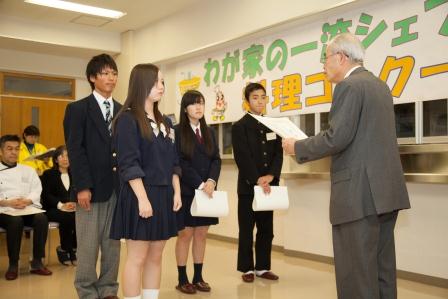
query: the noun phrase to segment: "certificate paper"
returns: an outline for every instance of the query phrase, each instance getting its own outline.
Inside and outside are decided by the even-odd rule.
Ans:
[[[46,211],[35,207],[31,206],[28,206],[23,209],[15,209],[13,208],[3,211],[3,213],[12,216],[23,216],[41,213],[45,212]]]
[[[214,191],[212,198],[209,198],[207,194],[201,190],[195,190],[195,197],[193,200],[190,211],[192,216],[201,217],[218,217],[227,216],[229,212],[229,209],[227,197],[227,192],[223,191]]]
[[[261,123],[283,138],[293,138],[297,140],[306,139],[308,136],[286,117],[275,118],[269,117],[260,116],[249,113],[249,114]]]
[[[254,198],[253,202],[252,207],[254,211],[261,211],[280,210],[284,210],[289,208],[289,203],[287,187],[285,186],[271,186],[271,190],[270,194],[265,194],[260,186],[254,186]]]
[[[23,160],[26,161],[31,161],[36,159],[39,160],[45,160],[43,159],[52,157],[53,154],[55,150],[55,148],[51,148],[46,151],[45,152],[33,155],[31,155],[25,159]]]

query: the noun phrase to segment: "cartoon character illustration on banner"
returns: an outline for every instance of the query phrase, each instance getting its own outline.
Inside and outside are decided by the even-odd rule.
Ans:
[[[219,85],[217,85],[214,90],[216,97],[215,108],[212,109],[212,120],[215,121],[224,121],[225,119],[225,113],[227,106],[227,102],[225,101],[225,97],[222,91],[221,90]]]

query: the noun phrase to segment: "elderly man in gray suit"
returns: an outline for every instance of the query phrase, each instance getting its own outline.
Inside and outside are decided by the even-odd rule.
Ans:
[[[397,146],[394,117],[393,100],[388,86],[363,67],[364,49],[359,40],[351,33],[344,33],[335,37],[327,46],[324,68],[325,73],[329,81],[337,84],[334,90],[333,101],[330,113],[330,125],[329,129],[304,140],[284,139],[282,145],[286,153],[295,154],[297,163],[303,163],[328,156],[332,157],[331,177],[330,220],[332,224],[337,293],[339,299],[360,299],[397,298],[394,229],[399,210],[410,208],[409,200]]]

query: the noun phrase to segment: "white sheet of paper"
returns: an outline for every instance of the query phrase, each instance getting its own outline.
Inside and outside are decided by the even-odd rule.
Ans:
[[[289,208],[289,201],[287,187],[285,186],[271,186],[271,194],[265,194],[260,186],[254,186],[254,198],[253,202],[252,207],[254,211],[261,211],[280,210],[284,210]]]
[[[273,117],[260,116],[249,113],[249,114],[261,123],[283,138],[293,138],[297,140],[301,140],[309,137],[301,130],[290,120],[286,117],[272,118]]]
[[[45,210],[40,209],[30,205],[30,206],[25,207],[24,209],[15,209],[13,208],[3,211],[3,213],[12,216],[22,216],[36,214],[45,212]]]
[[[213,197],[209,198],[207,194],[201,190],[195,189],[195,197],[193,200],[190,211],[192,216],[201,217],[220,217],[227,216],[229,212],[229,209],[227,196],[227,192],[223,191],[213,191]]]

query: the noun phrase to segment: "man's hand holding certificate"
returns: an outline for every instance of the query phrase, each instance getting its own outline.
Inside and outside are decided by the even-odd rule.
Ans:
[[[289,118],[285,117],[276,118],[268,117],[264,117],[252,114],[249,114],[252,116],[264,125],[283,138],[282,142],[282,146],[286,154],[293,155],[295,154],[294,149],[294,144],[296,140],[301,140],[309,137],[293,123]]]
[[[259,116],[251,113],[250,115],[256,119],[261,123],[283,138],[293,138],[297,140],[306,139],[308,136],[293,123],[289,118],[285,117],[273,118],[271,117]]]

